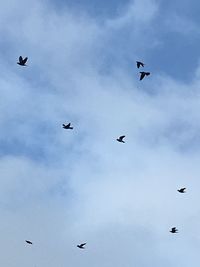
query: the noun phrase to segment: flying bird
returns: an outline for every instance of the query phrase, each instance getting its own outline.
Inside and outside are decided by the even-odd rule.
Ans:
[[[125,143],[125,141],[123,140],[125,137],[125,135],[121,136],[115,140],[119,141],[117,142]]]
[[[179,230],[175,228],[177,227],[172,227],[170,231],[172,233],[177,233],[178,231]]]
[[[85,247],[83,247],[87,244],[85,243],[83,243],[79,245],[76,246],[81,249],[85,249]]]
[[[62,124],[63,128],[66,129],[72,129],[74,128],[70,126],[71,124],[72,123],[68,123],[66,126],[66,124]]]
[[[141,76],[140,74],[140,80],[142,80],[145,76],[149,76],[150,74],[150,72],[140,72]]]
[[[27,240],[25,240],[25,242],[32,245],[33,243],[31,241]]]
[[[144,67],[144,63],[137,61],[136,62],[137,64],[137,68],[140,68],[140,66]]]
[[[187,193],[185,192],[186,188],[183,188],[176,190],[180,193]]]
[[[27,66],[26,63],[28,59],[28,57],[26,57],[23,59],[21,55],[19,58],[19,62],[16,63],[22,66]]]

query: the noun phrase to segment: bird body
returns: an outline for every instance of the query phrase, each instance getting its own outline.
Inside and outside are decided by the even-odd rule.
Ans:
[[[115,140],[119,141],[117,142],[125,143],[125,141],[123,140],[125,137],[125,135],[121,136]]]
[[[79,245],[76,246],[81,249],[85,249],[85,247],[83,247],[87,244],[85,243],[83,243]]]
[[[145,76],[149,76],[150,74],[150,72],[140,72],[141,76],[140,74],[140,80],[142,80]]]
[[[25,240],[25,242],[32,245],[33,243],[31,241],[27,240]]]
[[[23,59],[21,55],[19,58],[19,62],[17,62],[17,64],[23,66],[27,66],[26,63],[28,59],[28,57],[26,57]]]
[[[137,68],[140,68],[140,66],[144,67],[144,63],[137,61],[136,62],[137,64]]]
[[[71,124],[72,123],[68,123],[66,126],[66,124],[62,124],[63,128],[66,129],[72,129],[74,128],[70,126]]]
[[[183,188],[176,190],[180,193],[187,193],[185,192],[186,188]]]
[[[177,233],[178,231],[179,230],[175,228],[177,227],[172,227],[170,231],[172,233]]]

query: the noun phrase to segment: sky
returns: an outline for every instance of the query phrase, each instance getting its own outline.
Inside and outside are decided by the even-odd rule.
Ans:
[[[90,266],[101,267],[147,267],[199,267],[200,232],[199,228],[200,212],[199,202],[200,120],[200,61],[199,46],[200,40],[199,19],[200,3],[196,0],[171,1],[155,0],[104,1],[38,0],[9,0],[0,2],[0,93],[0,167],[1,171],[0,186],[0,209],[1,213],[0,228],[1,237],[0,246],[1,253],[0,266],[18,267]],[[139,82],[139,71],[136,67],[137,60],[145,63],[144,71],[150,71],[151,75]],[[16,64],[20,55],[28,58],[27,67],[22,67]],[[64,130],[61,124],[71,122],[74,130]],[[179,234],[172,234],[168,231],[175,226],[179,229]],[[85,250],[78,249],[76,245],[87,241]],[[126,135],[124,144],[115,140],[121,135]],[[187,188],[186,194],[181,194],[176,191],[183,186]],[[24,240],[31,240],[33,245],[27,245]]]

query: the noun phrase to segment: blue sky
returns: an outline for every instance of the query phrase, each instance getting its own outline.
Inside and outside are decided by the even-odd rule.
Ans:
[[[197,34],[199,20],[198,16],[199,10],[199,5],[198,1],[192,1],[192,5],[189,1],[178,1],[153,1],[159,6],[159,10],[154,19],[154,24],[152,29],[147,28],[151,33],[155,35],[160,42],[160,44],[149,52],[145,45],[145,50],[148,54],[144,56],[151,62],[151,66],[155,68],[155,71],[163,71],[174,77],[188,81],[192,78],[192,74],[188,73],[188,69],[193,69],[197,67],[198,63],[198,59],[197,54],[198,54],[199,34]],[[66,6],[76,12],[81,12],[86,13],[96,20],[103,23],[105,19],[114,18],[126,10],[131,2],[129,1],[110,1],[106,3],[103,1],[76,1],[75,3],[71,1],[64,1],[51,1],[55,8],[65,8]],[[135,40],[130,41],[124,48],[134,50],[135,44]],[[125,39],[129,38],[130,34],[130,28],[123,29],[123,34]],[[122,40],[116,44],[122,46]],[[180,69],[180,63],[181,62],[182,66]],[[183,31],[180,31],[181,27]]]
[[[200,116],[199,88],[200,84],[199,46],[199,15],[200,4],[196,1],[163,1],[149,0],[117,1],[51,1],[22,1],[10,0],[0,4],[0,52],[1,56],[0,69],[0,88],[1,92],[0,105],[0,159],[1,177],[0,181],[1,237],[0,243],[2,254],[0,261],[1,266],[63,267],[67,265],[73,266],[124,267],[136,266],[165,267],[199,267],[198,250],[200,243],[198,226],[199,218],[199,204]],[[139,71],[136,67],[136,60],[144,61],[146,70],[152,73],[142,81],[139,81]],[[28,66],[23,68],[16,64],[19,55],[28,56]],[[62,130],[62,123],[72,122],[73,131]],[[87,242],[87,250],[81,251],[75,246],[81,242]],[[125,144],[119,144],[115,139],[121,135],[126,135]],[[179,234],[173,235],[168,232],[173,225],[179,229]],[[187,186],[187,194],[178,194],[176,189]],[[24,239],[31,239],[34,244],[30,248],[25,244]]]

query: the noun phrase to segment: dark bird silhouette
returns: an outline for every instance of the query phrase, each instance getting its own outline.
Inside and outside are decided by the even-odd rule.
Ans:
[[[66,124],[68,125],[62,124],[62,125],[64,129],[73,129],[73,127],[69,126],[72,124],[70,123]]]
[[[25,240],[25,242],[32,245],[33,243],[31,241],[27,240]]]
[[[26,63],[28,59],[28,57],[26,57],[23,59],[21,55],[19,58],[19,62],[16,63],[22,66],[27,66]]]
[[[187,193],[185,192],[186,188],[183,188],[176,190],[181,193]]]
[[[144,63],[137,61],[136,62],[137,64],[137,68],[140,68],[140,66],[144,67]]]
[[[141,76],[140,74],[140,80],[142,80],[145,76],[149,76],[150,74],[150,72],[140,72]]]
[[[81,249],[85,249],[85,247],[83,247],[87,244],[85,243],[83,243],[79,245],[76,246]]]
[[[179,230],[175,228],[177,227],[172,227],[170,231],[172,233],[177,233],[178,231]]]
[[[121,136],[115,140],[119,141],[118,142],[124,143],[126,142],[122,140],[125,138],[125,135],[122,136]]]

